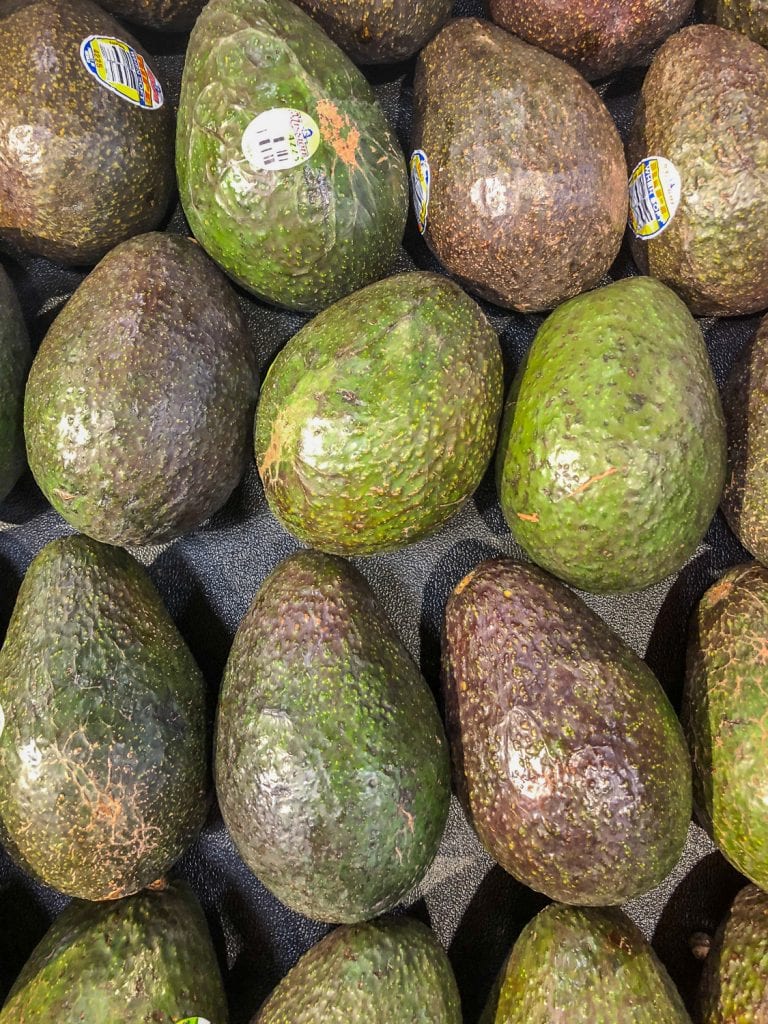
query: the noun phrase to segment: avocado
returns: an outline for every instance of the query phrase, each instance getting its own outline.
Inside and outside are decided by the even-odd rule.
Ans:
[[[765,889],[768,885],[768,793],[765,730],[768,714],[768,569],[757,563],[748,563],[729,569],[701,598],[690,625],[682,719],[690,745],[694,771],[694,806],[700,820],[726,858],[751,881]]]
[[[693,25],[672,36],[657,53],[643,84],[627,149],[632,178],[631,197],[632,253],[642,273],[653,275],[677,291],[696,315],[734,316],[761,311],[768,307],[768,51],[742,35],[711,25]]]
[[[726,442],[724,419],[701,330],[678,297],[658,281],[635,276],[563,303],[541,326],[511,388],[501,432],[497,463],[500,504],[517,540],[533,560],[571,584],[592,592],[635,590],[653,584],[679,569],[696,549],[716,511],[725,478]]]
[[[728,471],[721,506],[729,525],[743,546],[762,563],[768,562],[768,316],[762,320],[755,336],[742,352],[733,367],[723,393],[723,405],[726,418],[728,439]]]
[[[175,862],[198,833],[206,813],[207,780],[204,679],[145,571],[125,552],[77,535],[50,542],[33,560],[22,583],[0,657],[0,811],[6,848],[26,870],[66,894],[92,900],[112,899],[135,892],[156,880]]]
[[[296,0],[319,23],[333,40],[355,61],[362,64],[392,63],[411,57],[423,47],[449,17],[453,6],[453,0]]]
[[[618,3],[606,3],[589,0],[489,0],[490,15],[494,22],[528,42],[544,49],[569,63],[588,79],[598,79],[614,73],[625,67],[644,63],[658,45],[681,27],[693,9],[694,0],[624,0]]]
[[[191,28],[205,5],[205,0],[102,0],[102,6],[114,14],[129,21],[158,30],[173,31],[187,31]]]
[[[706,20],[716,22],[721,27],[743,33],[761,45],[768,46],[768,3],[764,0],[703,0],[702,12]]]
[[[471,291],[498,305],[526,312],[545,310],[598,283],[618,254],[627,218],[627,172],[621,140],[606,106],[580,74],[564,62],[518,39],[494,25],[471,17],[452,20],[419,55],[415,79],[411,168],[418,225],[435,257]]]
[[[339,927],[308,951],[281,982],[255,1017],[252,1024],[326,1024],[332,1020],[352,1024],[461,1024],[459,994],[448,958],[430,929],[416,920],[402,917]]]
[[[483,562],[458,585],[448,600],[443,627],[442,671],[448,729],[457,791],[481,842],[502,867],[530,888],[562,902],[587,906],[614,905],[646,892],[659,884],[674,866],[684,846],[691,814],[691,773],[687,749],[678,719],[654,674],[574,593],[536,567],[502,559]]]
[[[148,891],[114,903],[93,904],[74,901],[62,911],[34,951],[0,1012],[0,1024],[97,1024],[175,1024],[187,1021],[227,1024],[227,1007],[219,968],[204,915],[191,889],[179,880],[156,891]]]
[[[23,420],[23,400],[26,377],[32,358],[28,334],[19,302],[10,280],[4,269],[0,265],[0,502],[5,498],[17,481],[25,464],[25,452],[22,428]]]
[[[477,304],[445,277],[413,271],[378,282],[338,302],[301,329],[277,356],[266,377],[256,418],[255,445],[257,463],[269,505],[283,525],[306,543],[331,553],[354,555],[393,549],[433,533],[464,505],[478,486],[493,454],[503,402],[502,358],[498,338]]]
[[[704,1024],[757,1024],[768,1019],[768,980],[765,966],[768,959],[768,895],[753,885],[747,885],[736,896],[716,935],[704,967],[699,992],[699,1021]]]
[[[668,973],[640,931],[618,908],[604,909],[569,907],[553,904],[541,911],[522,931],[502,970],[499,981],[480,1024],[590,1024],[690,1024],[690,1019]]]
[[[123,239],[155,228],[165,214],[174,187],[173,148],[173,115],[151,57],[119,23],[89,0],[5,0],[0,5],[0,65],[3,69],[3,98],[0,111],[0,240],[11,248],[25,250],[65,264],[92,265]]]
[[[239,626],[225,670],[217,716],[215,779],[222,814],[242,858],[268,888],[288,907],[316,920],[349,923],[369,918],[394,906],[420,880],[435,856],[446,821],[450,795],[447,745],[433,696],[361,575],[343,559],[306,550],[284,560],[265,581]]]
[[[193,240],[170,234],[151,233],[131,239],[114,249],[82,283],[51,326],[35,358],[28,380],[25,401],[25,434],[30,467],[43,493],[66,520],[79,530],[103,542],[124,546],[166,542],[198,526],[225,503],[247,466],[257,390],[255,360],[244,316],[229,283]]]
[[[316,311],[388,273],[402,241],[407,213],[407,181],[403,154],[367,80],[315,22],[289,0],[210,0],[193,29],[184,65],[178,118],[176,160],[181,201],[192,231],[203,247],[237,282],[262,300],[295,310]]]

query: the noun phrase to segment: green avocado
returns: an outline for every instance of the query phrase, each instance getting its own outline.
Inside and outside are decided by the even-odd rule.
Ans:
[[[702,1024],[759,1024],[768,1018],[768,979],[765,974],[768,961],[768,895],[753,885],[748,885],[738,893],[719,928],[706,961],[700,984],[698,1021]]]
[[[706,20],[715,22],[722,27],[740,32],[764,46],[768,46],[768,0],[703,0],[702,12]]]
[[[762,311],[768,307],[768,51],[743,35],[712,25],[693,25],[672,36],[658,52],[644,81],[627,149],[630,170],[639,169],[641,161],[652,159],[659,182],[650,187],[639,177],[632,201],[632,253],[640,269],[674,288],[697,315],[733,316]],[[658,217],[649,208],[664,202],[669,215]]]
[[[768,887],[768,754],[764,735],[768,720],[768,569],[755,562],[733,567],[703,595],[690,626],[682,719],[692,754],[694,773],[694,803],[698,816],[725,857],[750,880],[764,888]]]
[[[446,711],[457,792],[483,845],[504,869],[526,885],[564,903],[594,906],[615,905],[653,889],[672,870],[683,848],[691,815],[691,774],[688,753],[678,719],[654,674],[577,596],[537,567],[502,559],[482,563],[460,583],[448,600],[443,627],[442,660]]]
[[[617,908],[605,909],[583,908],[549,905],[523,929],[509,956],[480,1024],[569,1024],[691,1024],[680,996],[666,970],[638,928]]]
[[[228,1024],[227,1006],[220,973],[204,914],[191,889],[184,882],[175,882],[155,891],[150,891],[113,903],[97,905],[74,901],[60,914],[29,959],[0,1013],[0,1024],[175,1024],[189,1020]]]
[[[647,278],[629,278],[563,303],[541,326],[511,388],[496,462],[501,508],[517,540],[533,560],[569,583],[592,592],[635,590],[653,584],[679,569],[697,548],[717,508],[725,478],[726,439],[723,415],[701,330],[680,299],[660,282]]]
[[[357,62],[363,64],[391,63],[406,59],[419,51],[439,29],[450,15],[454,0],[297,0],[298,4],[317,20],[333,40]]]
[[[743,546],[761,562],[768,563],[768,316],[761,323],[755,336],[738,358],[732,370],[723,393],[723,405],[727,423],[728,445],[728,472],[721,506],[729,525]]]
[[[3,97],[0,106],[0,239],[12,248],[27,250],[65,264],[94,264],[123,239],[155,228],[164,216],[174,187],[172,110],[156,77],[157,67],[137,41],[109,15],[89,0],[4,0],[0,5],[0,65],[3,69]]]
[[[0,658],[0,814],[5,848],[34,876],[67,894],[91,900],[113,899],[143,889],[170,868],[197,835],[205,816],[208,785],[204,679],[145,571],[125,552],[77,535],[49,543],[33,560],[22,583]]]
[[[265,581],[238,629],[225,670],[218,711],[215,756],[216,787],[223,816],[243,860],[284,904],[315,920],[348,923],[370,918],[394,906],[421,879],[436,854],[447,816],[450,794],[447,746],[438,712],[428,686],[398,638],[364,579],[344,560],[312,551],[299,553],[282,562]]]
[[[163,543],[195,528],[224,504],[244,473],[251,449],[251,434],[257,391],[255,360],[244,315],[227,280],[193,240],[172,234],[150,233],[125,242],[108,254],[84,281],[51,326],[35,358],[27,383],[24,426],[29,463],[38,485],[54,507],[75,528],[103,542],[120,545]]]
[[[185,31],[191,29],[205,4],[206,0],[101,0],[101,5],[115,15],[141,25],[159,30],[172,31]]]
[[[667,37],[679,29],[693,9],[694,0],[623,0],[617,3],[604,3],[593,0],[490,0],[490,16],[497,24],[532,44],[540,47],[568,62],[589,79],[601,78],[627,67],[645,63],[653,50]]]
[[[503,402],[502,358],[498,338],[478,306],[455,284],[436,274],[414,272],[391,277],[349,296],[311,321],[281,351],[266,376],[256,417],[255,440],[256,460],[270,507],[286,528],[310,545],[339,555],[368,554],[400,547],[435,532],[469,499],[479,484],[493,454]]]
[[[32,358],[28,334],[17,297],[7,274],[0,265],[0,502],[4,499],[16,483],[25,464],[25,452],[22,428],[23,424],[23,400],[26,377]]]
[[[296,310],[317,311],[389,272],[402,241],[407,211],[407,181],[403,154],[369,84],[349,59],[309,16],[288,0],[210,0],[192,31],[184,68],[178,117],[176,160],[181,201],[192,231],[206,250],[238,283],[265,301]]]
[[[332,1021],[349,1024],[462,1024],[458,990],[447,956],[430,929],[415,920],[404,917],[339,927],[308,951],[281,982],[255,1017],[252,1024],[328,1024]]]
[[[615,123],[601,99],[578,72],[565,63],[488,22],[472,18],[454,18],[420,54],[415,75],[411,170],[417,219],[428,244],[441,263],[471,291],[496,304],[525,312],[545,310],[598,283],[618,255],[627,219],[627,172],[623,148]]]

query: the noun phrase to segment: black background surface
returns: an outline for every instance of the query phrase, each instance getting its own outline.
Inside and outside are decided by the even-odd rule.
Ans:
[[[221,674],[235,630],[263,578],[298,545],[269,514],[255,469],[251,469],[225,508],[195,532],[167,546],[132,551],[148,569],[208,679],[212,717]],[[282,908],[240,861],[214,806],[203,834],[176,869],[192,882],[204,905],[225,976],[233,1024],[245,1024],[296,959],[329,929]],[[455,802],[438,858],[409,903],[411,912],[430,922],[449,951],[461,989],[466,1024],[474,1024],[498,968],[520,929],[547,900],[517,883],[485,856]],[[502,518],[489,472],[471,504],[435,537],[393,554],[356,560],[437,694],[440,622],[447,594],[483,558],[505,554],[523,557]],[[676,577],[639,593],[608,598],[582,595],[655,670],[677,707],[681,692],[687,620],[699,596],[728,567],[748,558],[718,513],[697,553]],[[688,1000],[695,985],[699,966],[689,951],[689,936],[697,930],[712,931],[743,880],[714,850],[704,833],[693,824],[686,849],[676,870],[659,889],[625,907],[649,937]],[[0,509],[0,640],[4,634],[18,587],[29,562],[45,543],[72,530],[47,504],[27,473]],[[0,850],[0,996],[4,996],[33,947],[66,899],[30,880]],[[18,289],[35,347],[84,273],[62,269],[43,259],[1,258]],[[414,60],[385,68],[365,69],[407,152],[409,145]],[[263,375],[275,354],[308,317],[270,309],[241,293]],[[701,321],[719,386],[759,320],[753,317]],[[544,316],[511,313],[482,304],[501,338],[507,385]],[[155,58],[152,65],[176,105],[186,39],[130,28]],[[625,136],[645,72],[633,69],[596,85]],[[439,269],[420,238],[411,215],[398,269]],[[637,273],[625,246],[610,275],[611,279]],[[459,0],[456,15],[483,15],[481,0]],[[168,220],[168,230],[187,231],[178,206]]]

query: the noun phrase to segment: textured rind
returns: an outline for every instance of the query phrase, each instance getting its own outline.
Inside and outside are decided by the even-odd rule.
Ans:
[[[200,1016],[215,1024],[228,1024],[227,1006],[221,976],[203,912],[191,889],[183,882],[174,882],[162,891],[149,891],[114,904],[98,905],[73,902],[59,916],[33,952],[0,1013],[0,1024],[172,1024],[191,1016]]]
[[[447,744],[433,697],[362,577],[344,560],[314,552],[302,552],[282,562],[263,584],[237,632],[224,675],[217,720],[215,778],[221,811],[241,856],[262,882],[288,906],[316,920],[354,923],[393,907],[421,878],[437,852],[447,815],[450,791]]]
[[[662,234],[650,241],[637,240],[631,232],[633,254],[640,269],[663,281],[679,293],[695,314],[730,316],[758,312],[768,307],[768,51],[743,36],[712,25],[697,25],[681,30],[660,48],[645,79],[627,149],[630,169],[647,156],[662,156],[673,162],[681,177],[681,199],[676,214]]]
[[[739,892],[719,928],[706,961],[699,991],[699,1012],[698,1021],[702,1024],[762,1024],[768,1017],[768,977],[765,969],[768,958],[768,895],[753,885],[748,885]]]
[[[114,14],[139,24],[160,30],[181,31],[190,29],[205,5],[206,0],[102,0],[102,6]]]
[[[407,58],[418,52],[435,34],[450,15],[454,0],[297,0],[298,4],[317,20],[333,40],[357,62],[364,64],[396,62]]]
[[[728,434],[728,473],[721,505],[729,525],[744,547],[760,561],[768,563],[768,317],[761,321],[755,337],[742,352],[732,370],[723,393],[723,402]]]
[[[479,484],[493,454],[503,402],[502,354],[496,334],[475,302],[445,277],[419,272],[393,276],[344,299],[314,319],[288,342],[267,373],[256,418],[255,441],[256,459],[270,508],[291,533],[315,547],[338,555],[367,554],[396,548],[424,537],[438,529],[469,499]]]
[[[0,240],[65,264],[94,264],[124,238],[155,228],[166,211],[174,185],[173,154],[173,114],[168,100],[158,109],[143,109],[110,91],[87,72],[80,58],[80,43],[91,34],[119,38],[138,50],[157,75],[157,67],[139,43],[109,15],[88,0],[34,0],[29,4],[9,3],[0,13],[0,62],[3,68],[3,99],[0,108]]]
[[[30,466],[40,488],[57,511],[77,529],[103,542],[122,545],[165,542],[193,529],[223,505],[242,476],[249,456],[257,387],[255,360],[244,317],[230,284],[194,241],[177,235],[153,233],[129,240],[112,251],[81,284],[47,333],[30,371],[25,400],[25,435]]]
[[[425,239],[441,263],[472,291],[496,304],[526,312],[545,310],[598,283],[618,253],[627,218],[627,171],[622,144],[615,125],[603,102],[577,71],[557,58],[528,45],[495,25],[469,17],[451,21],[419,55],[414,86],[414,124],[411,148],[425,150],[432,174]]]
[[[340,927],[308,951],[281,982],[253,1020],[252,1024],[386,1024],[462,1024],[459,995],[448,958],[431,930],[419,922],[404,918]]]
[[[0,502],[9,493],[20,475],[25,464],[25,451],[23,433],[23,400],[26,377],[32,358],[28,335],[18,300],[8,276],[0,265]]]
[[[482,843],[503,868],[530,887],[562,902],[592,906],[617,904],[656,887],[673,867],[684,845],[691,814],[691,783],[689,757],[680,725],[665,694],[652,672],[577,596],[536,567],[502,559],[481,563],[455,590],[448,601],[443,628],[442,665],[448,729],[457,791]]]
[[[515,536],[532,559],[567,582],[592,592],[641,589],[679,569],[695,550],[716,511],[725,478],[726,440],[724,419],[701,330],[678,297],[658,281],[631,277],[561,305],[542,325],[509,393],[496,462],[501,506]]]
[[[623,0],[619,3],[607,3],[602,0],[490,0],[490,16],[498,25],[570,63],[588,79],[600,78],[645,61],[653,49],[682,25],[694,7],[694,0]]]
[[[586,909],[551,905],[539,913],[521,933],[501,973],[499,990],[495,991],[480,1024],[636,1024],[690,1024],[690,1019],[668,973],[637,927],[618,909]]]
[[[765,739],[768,728],[768,569],[755,562],[729,569],[702,597],[690,627],[682,719],[690,745],[694,769],[694,803],[698,816],[726,858],[751,881],[764,888],[768,886],[768,746]]]
[[[262,299],[292,309],[317,311],[388,272],[403,238],[407,212],[408,188],[404,157],[369,84],[355,66],[308,15],[287,0],[210,0],[192,32],[185,63],[178,118],[176,159],[180,196],[190,226],[203,247],[237,282]],[[313,157],[297,167],[275,171],[253,170],[242,152],[242,135],[256,115],[278,107],[294,107],[310,115],[319,126],[321,142]]]
[[[768,46],[768,0],[704,0],[702,9],[705,19],[717,22],[721,27],[743,33],[764,46]]]
[[[16,860],[39,879],[70,895],[93,900],[112,899],[135,892],[159,878],[179,857],[201,828],[206,813],[207,781],[204,679],[145,572],[128,554],[78,535],[49,543],[33,561],[22,584],[0,656],[0,702],[5,724],[0,741],[0,813],[6,847]]]

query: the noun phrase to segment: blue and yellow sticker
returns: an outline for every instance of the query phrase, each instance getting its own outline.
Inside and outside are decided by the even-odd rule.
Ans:
[[[92,35],[83,40],[80,47],[81,60],[87,71],[104,87],[128,101],[144,109],[151,110],[160,108],[164,101],[162,86],[143,57],[135,49],[125,42],[116,38]]]
[[[417,221],[418,228],[421,234],[425,232],[427,223],[431,181],[430,165],[426,154],[423,150],[417,149],[412,154],[410,161],[410,171],[413,205]]]
[[[681,196],[681,181],[679,173],[673,163],[664,157],[653,156],[643,159],[633,170],[629,180],[629,215],[630,227],[637,238],[647,240],[657,237],[668,227],[674,217],[679,205]]]

